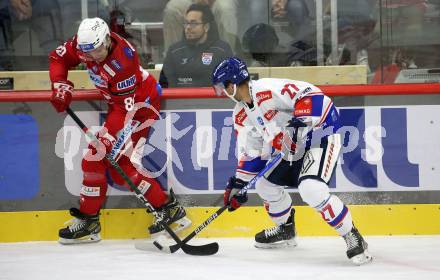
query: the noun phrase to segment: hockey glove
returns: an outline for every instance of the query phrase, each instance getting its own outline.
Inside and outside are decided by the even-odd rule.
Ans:
[[[52,83],[52,96],[50,101],[58,113],[59,112],[64,112],[66,109],[70,104],[72,99],[73,89],[73,83],[69,81],[61,81],[57,82]]]
[[[93,155],[97,154],[99,159],[99,160],[109,153],[113,151],[113,146],[116,142],[116,140],[108,131],[106,127],[103,127],[95,136],[98,141],[91,141],[89,147],[89,149],[91,149]]]
[[[228,205],[228,209],[229,211],[233,211],[237,209],[248,200],[246,191],[244,194],[239,194],[240,190],[248,184],[244,181],[235,177],[236,176],[231,176],[233,177],[230,177],[224,193],[224,205]]]
[[[91,143],[92,145],[100,155],[104,156],[112,151],[113,147],[116,142],[116,139],[109,133],[108,133],[106,128],[104,127],[98,132],[96,136],[98,140],[98,142],[93,142]]]

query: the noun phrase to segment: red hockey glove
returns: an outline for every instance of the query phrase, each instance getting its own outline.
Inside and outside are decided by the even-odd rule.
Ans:
[[[73,83],[69,81],[61,81],[57,82],[52,83],[52,96],[50,101],[58,113],[59,112],[64,112],[66,109],[70,104],[72,99],[73,89]]]
[[[100,131],[99,131],[97,135],[97,139],[99,140],[98,145],[99,146],[95,147],[99,153],[102,153],[107,154],[111,152],[116,141],[116,140],[112,135],[107,132],[106,128],[105,128]]]
[[[241,194],[241,196],[238,192],[248,184],[244,181],[235,177],[236,176],[231,176],[233,177],[230,177],[224,193],[224,205],[228,205],[228,209],[229,211],[233,211],[239,208],[242,204],[246,203],[248,199],[247,197],[247,193]]]

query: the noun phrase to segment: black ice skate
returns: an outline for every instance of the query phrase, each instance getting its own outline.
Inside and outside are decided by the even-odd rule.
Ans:
[[[81,213],[79,209],[75,208],[71,208],[70,213],[74,218],[65,223],[69,225],[68,226],[59,230],[59,243],[67,245],[68,244],[89,243],[93,242],[97,242],[101,240],[100,235],[101,228],[99,220],[99,215],[88,215]]]
[[[186,216],[186,212],[184,208],[178,202],[173,190],[170,190],[169,198],[169,202],[160,208],[156,209],[158,215],[155,219],[152,225],[148,227],[149,232],[152,237],[157,234],[162,232],[164,229],[160,222],[164,221],[163,222],[171,226],[172,230],[176,233],[190,226],[192,222]]]
[[[295,247],[297,244],[295,239],[296,235],[294,216],[295,210],[292,208],[290,217],[288,219],[285,224],[280,225],[272,228],[263,230],[255,235],[255,247],[260,248],[268,249],[272,248],[291,247]]]
[[[363,238],[357,229],[353,226],[352,230],[343,237],[347,245],[347,257],[356,265],[361,265],[372,261],[372,257],[369,253],[367,249],[368,249],[368,245]]]

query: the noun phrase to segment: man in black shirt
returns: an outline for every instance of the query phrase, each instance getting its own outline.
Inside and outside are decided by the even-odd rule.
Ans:
[[[194,4],[189,7],[185,16],[184,27],[184,38],[180,41],[170,47],[166,55],[160,77],[160,83],[162,87],[202,87],[211,85],[211,74],[215,66],[225,58],[233,55],[231,48],[225,41],[220,40],[217,25],[209,6],[201,4]]]

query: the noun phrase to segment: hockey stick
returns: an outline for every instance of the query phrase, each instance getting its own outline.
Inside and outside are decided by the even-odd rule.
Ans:
[[[182,241],[171,228],[167,224],[162,221],[159,222],[163,227],[174,240],[182,249],[186,253],[192,255],[208,255],[215,254],[218,250],[218,244],[217,248],[213,248],[212,244],[201,245],[199,246],[194,246],[182,243]],[[109,162],[114,169],[119,173],[128,184],[130,188],[135,194],[135,195],[142,203],[147,209],[151,211],[156,218],[159,218],[158,214],[154,208],[146,199],[141,192],[133,182],[126,174],[119,165],[108,152],[105,157]],[[67,106],[66,111],[69,115],[85,133],[91,140],[96,142],[99,141],[96,137],[79,118],[71,109],[71,108]],[[161,250],[163,248],[157,247]]]
[[[179,243],[169,246],[163,246],[157,241],[153,242],[156,247],[168,253],[173,253],[177,251],[181,246],[189,241],[205,228],[223,213],[228,207],[228,205],[224,205],[213,214],[200,225]],[[265,175],[265,173],[275,165],[282,157],[284,153],[279,153],[267,163],[267,165],[253,178],[249,181],[250,182],[237,193],[241,195],[247,192],[250,188],[254,187],[258,179]]]

